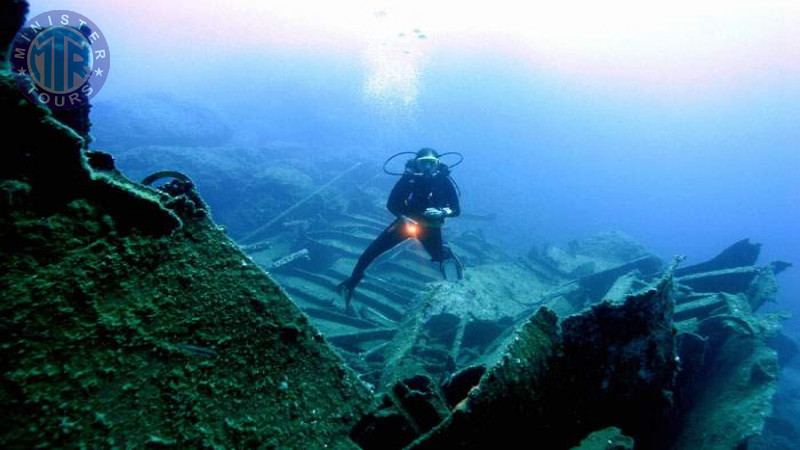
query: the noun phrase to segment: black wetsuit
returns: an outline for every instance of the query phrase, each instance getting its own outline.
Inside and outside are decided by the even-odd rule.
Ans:
[[[424,216],[424,211],[429,208],[450,208],[451,212],[447,217],[454,217],[460,215],[460,206],[457,191],[453,181],[449,176],[449,169],[441,163],[438,172],[431,177],[407,173],[402,176],[391,191],[386,208],[397,217],[368,247],[360,257],[349,279],[340,285],[352,291],[361,280],[367,267],[379,256],[406,239],[413,237],[419,240],[434,262],[442,262],[455,256],[449,246],[443,244],[441,230],[444,219],[433,220]],[[409,236],[404,226],[404,220],[399,216],[405,216],[418,222],[419,230],[416,236]],[[349,304],[350,293],[347,298]]]

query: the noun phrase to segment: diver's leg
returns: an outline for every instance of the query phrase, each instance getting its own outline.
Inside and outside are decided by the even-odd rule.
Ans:
[[[453,260],[456,268],[457,278],[459,280],[463,279],[463,265],[460,260],[449,245],[443,244],[444,256],[444,260]]]
[[[430,255],[432,262],[441,262],[444,260],[443,243],[442,239],[441,228],[437,227],[422,227],[418,239],[422,244],[426,251]]]
[[[457,279],[460,280],[463,278],[463,265],[457,257],[450,246],[443,243],[441,228],[427,228],[420,237],[419,239],[430,256],[432,261],[439,263],[440,271],[445,279],[447,279],[444,262],[452,259],[455,265],[457,274]]]
[[[426,227],[420,232],[419,240],[431,258],[431,262],[438,262],[440,267],[440,271],[445,279],[447,279],[443,264],[445,258],[445,254],[440,227]]]
[[[400,224],[400,220],[396,220],[385,229],[367,248],[362,254],[352,272],[351,276],[338,285],[337,289],[341,294],[345,296],[346,304],[349,306],[355,288],[364,276],[366,268],[379,256],[406,239],[402,232]]]

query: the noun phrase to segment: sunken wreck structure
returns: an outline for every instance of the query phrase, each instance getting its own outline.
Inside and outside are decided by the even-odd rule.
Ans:
[[[334,291],[366,244],[386,225],[382,191],[366,183],[334,192],[324,189],[341,175],[364,168],[333,160],[301,165],[290,152],[238,149],[240,159],[222,161],[220,147],[189,148],[153,138],[108,152],[89,149],[89,108],[54,114],[23,99],[6,64],[0,72],[0,104],[7,129],[37,139],[7,141],[0,176],[1,281],[0,358],[2,369],[0,444],[5,448],[58,447],[481,448],[504,442],[545,449],[713,449],[756,448],[771,415],[780,369],[798,352],[795,342],[781,332],[782,315],[758,313],[760,306],[777,298],[776,276],[791,265],[780,261],[758,265],[759,246],[744,238],[708,261],[691,265],[678,258],[665,262],[622,233],[603,233],[558,247],[533,248],[524,258],[507,255],[484,238],[477,227],[457,228],[449,240],[467,267],[464,281],[444,283],[411,241],[377,260],[354,298],[357,314],[347,314]],[[146,158],[158,150],[159,173],[123,174],[117,164]],[[3,12],[4,29],[20,27],[25,7],[18,1]],[[208,208],[219,191],[248,190],[241,201]],[[265,167],[243,181],[235,164]]]

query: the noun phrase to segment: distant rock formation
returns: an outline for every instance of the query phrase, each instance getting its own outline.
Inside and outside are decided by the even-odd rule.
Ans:
[[[93,128],[93,135],[97,148],[110,150],[152,145],[191,147],[197,146],[212,147],[227,143],[232,138],[232,131],[226,119],[206,106],[165,93],[151,93],[146,95],[134,96],[125,96],[97,102],[92,106],[98,110],[94,116],[98,123]]]
[[[117,166],[133,179],[140,180],[152,172],[166,169],[177,170],[188,175],[197,184],[207,202],[212,205],[215,220],[225,226],[233,238],[243,237],[314,191],[315,184],[321,184],[334,176],[338,165],[334,163],[327,167],[333,174],[313,172],[303,149],[265,146],[259,148],[191,146],[144,145],[132,148],[117,148],[112,152]],[[342,193],[331,195],[333,189],[312,198],[299,212],[306,215],[341,208]]]

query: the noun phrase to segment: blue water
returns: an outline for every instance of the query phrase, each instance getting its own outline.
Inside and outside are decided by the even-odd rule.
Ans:
[[[681,253],[693,264],[712,257],[728,245],[746,236],[763,244],[760,264],[777,259],[800,263],[800,221],[798,167],[800,160],[800,77],[776,72],[715,95],[703,95],[712,85],[699,85],[697,95],[675,99],[647,93],[649,88],[632,83],[629,88],[605,88],[588,78],[567,78],[529,61],[522,62],[489,49],[440,52],[422,64],[416,101],[407,107],[382,104],[363,95],[367,69],[360,56],[347,52],[298,51],[269,47],[239,51],[235,45],[225,48],[226,34],[237,30],[221,27],[220,42],[213,50],[191,49],[172,35],[157,48],[142,47],[130,30],[151,30],[144,14],[130,16],[86,0],[73,5],[92,17],[108,38],[112,56],[112,72],[97,101],[151,92],[164,92],[196,100],[220,112],[237,129],[236,144],[258,145],[287,141],[309,149],[309,159],[322,152],[367,155],[377,163],[392,153],[427,147],[464,153],[466,161],[454,174],[462,190],[465,213],[498,213],[498,220],[488,228],[489,238],[519,253],[542,243],[560,244],[604,230],[623,230],[666,259]],[[779,276],[781,290],[777,309],[800,311],[800,270],[795,266]],[[53,6],[50,1],[33,2],[32,14]],[[191,27],[199,24],[171,22],[174,27]],[[436,44],[435,33],[427,41]]]
[[[377,172],[382,158],[398,151],[414,151],[423,146],[464,153],[466,160],[453,174],[461,188],[464,211],[479,214],[498,213],[498,220],[488,228],[490,238],[518,253],[543,243],[559,244],[605,230],[623,230],[665,259],[677,254],[687,255],[687,265],[711,258],[731,243],[746,237],[763,244],[760,264],[777,259],[800,263],[800,240],[795,236],[800,224],[800,183],[797,179],[800,105],[800,80],[789,80],[776,84],[755,85],[729,95],[679,101],[618,91],[606,92],[562,81],[512,61],[485,55],[455,55],[426,63],[416,103],[410,108],[382,107],[363,95],[364,69],[352,61],[332,56],[313,58],[267,51],[251,63],[262,69],[230,73],[221,65],[180,84],[167,80],[163,90],[195,99],[222,112],[237,128],[243,142],[256,145],[279,141],[296,143],[311,148],[309,158],[321,152],[356,153],[374,157]],[[800,310],[800,273],[795,267],[778,276],[781,288],[777,309]]]

